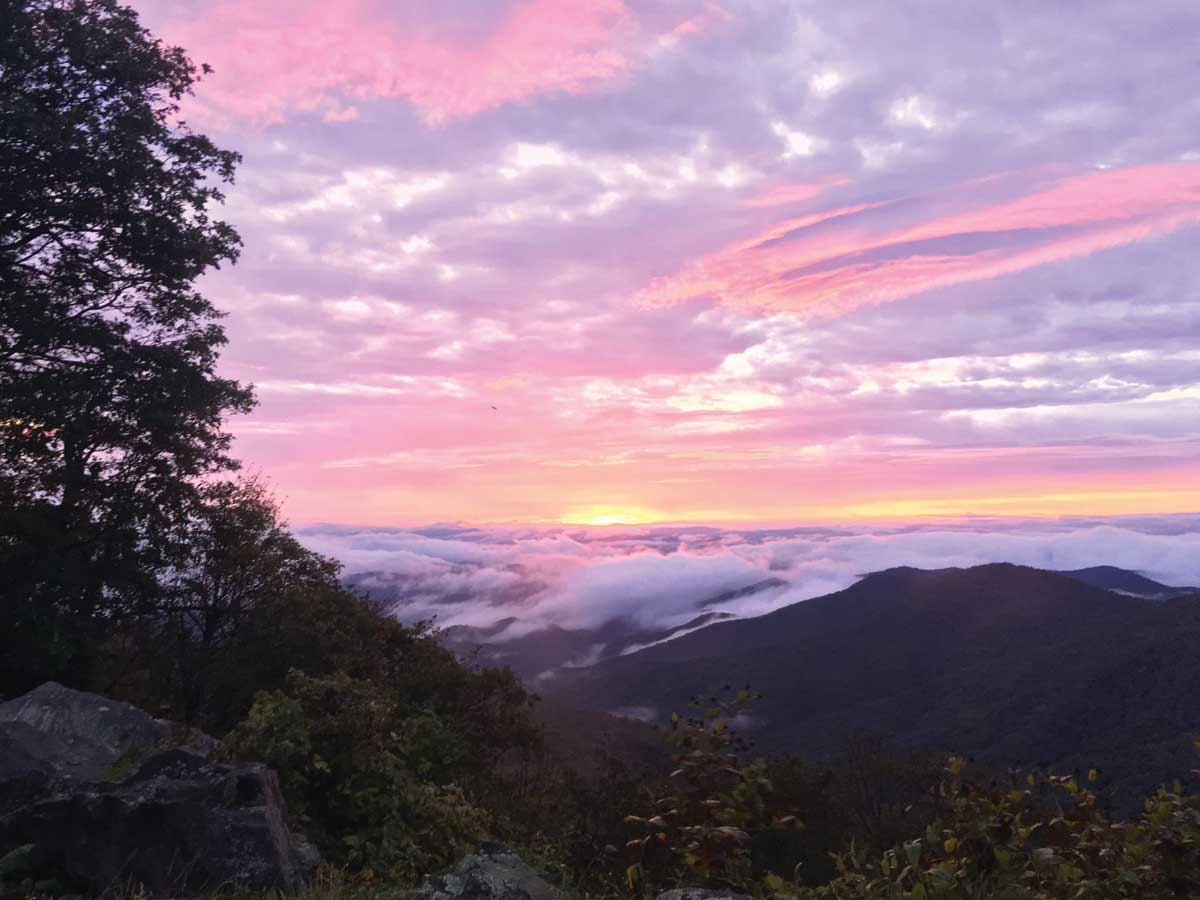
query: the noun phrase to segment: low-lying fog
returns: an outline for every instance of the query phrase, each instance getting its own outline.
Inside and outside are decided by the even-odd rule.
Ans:
[[[1062,571],[1105,564],[1133,570],[1169,585],[1200,585],[1200,515],[1106,519],[1002,520],[992,519],[885,526],[807,527],[769,529],[651,526],[609,528],[436,525],[410,530],[317,525],[298,530],[306,546],[340,560],[351,583],[397,603],[397,616],[409,621],[436,616],[439,625],[491,626],[514,616],[489,639],[510,640],[544,628],[595,629],[616,621],[645,630],[676,628],[708,610],[747,617],[845,588],[866,573],[900,565],[939,568],[1003,561]]]

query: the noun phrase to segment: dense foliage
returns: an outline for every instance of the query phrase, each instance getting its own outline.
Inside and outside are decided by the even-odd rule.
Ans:
[[[1093,768],[1082,781],[1071,775],[996,773],[951,756],[938,781],[891,812],[863,792],[846,830],[828,817],[822,803],[840,792],[818,790],[807,798],[822,815],[821,826],[835,869],[814,874],[804,841],[775,844],[773,854],[760,852],[773,836],[806,826],[785,811],[800,797],[775,788],[773,775],[784,774],[794,761],[744,760],[737,751],[746,749],[729,725],[748,695],[742,691],[732,705],[714,701],[696,717],[674,720],[671,737],[680,766],[668,779],[669,790],[655,803],[653,817],[628,816],[637,834],[628,845],[634,859],[627,872],[629,894],[648,897],[667,886],[710,886],[785,900],[1073,900],[1080,898],[1165,900],[1200,896],[1200,794],[1186,792],[1180,781],[1157,789],[1137,816],[1122,821],[1109,816],[1095,786],[1101,775]],[[855,792],[879,778],[899,757],[873,756],[880,744],[866,738],[873,751],[864,757],[861,738],[851,742],[838,772],[830,771],[825,785],[840,780]],[[879,840],[885,831],[897,835],[891,842]],[[896,828],[911,827],[902,837]]]
[[[777,879],[767,879],[766,892],[808,900],[939,900],[979,897],[994,900],[1073,900],[1077,898],[1157,900],[1200,897],[1200,796],[1185,794],[1180,783],[1160,788],[1145,802],[1142,814],[1131,821],[1115,821],[1100,811],[1095,794],[1071,776],[1026,777],[1024,784],[980,786],[963,778],[964,759],[955,756],[935,792],[940,812],[922,833],[873,859],[853,849],[837,857],[839,876],[818,889],[796,889]]]
[[[800,819],[772,808],[773,793],[764,759],[742,764],[738,753],[748,748],[733,726],[753,698],[747,689],[728,700],[715,699],[685,720],[675,713],[667,735],[677,767],[651,797],[651,816],[627,816],[626,821],[641,827],[645,833],[626,844],[632,858],[627,874],[630,890],[637,891],[645,880],[657,885],[712,883],[746,891],[753,882],[751,849],[752,834],[774,828],[801,827]]]
[[[280,772],[290,813],[332,860],[372,874],[378,869],[393,879],[409,881],[452,864],[489,832],[488,815],[469,801],[455,781],[473,769],[468,758],[476,753],[455,723],[424,707],[406,708],[379,683],[352,679],[344,675],[319,680],[294,672],[285,690],[261,694],[247,718],[229,737],[228,752],[267,762]]]
[[[327,860],[368,880],[378,876],[406,884],[455,860],[473,841],[495,832],[513,811],[521,760],[539,751],[542,731],[533,719],[534,699],[509,671],[465,667],[439,643],[427,625],[406,626],[339,584],[337,564],[301,547],[281,523],[275,503],[259,482],[221,482],[207,491],[193,526],[186,565],[167,582],[166,602],[155,614],[114,625],[106,639],[103,674],[113,693],[226,737],[226,752],[233,757],[267,762],[278,771],[294,823],[315,841]]]
[[[624,817],[633,832],[627,843],[626,887],[631,894],[648,896],[671,887],[703,886],[759,894],[767,884],[821,884],[833,877],[835,853],[852,845],[879,853],[920,825],[932,810],[928,789],[942,767],[933,755],[905,751],[876,734],[860,733],[847,738],[837,754],[817,766],[795,757],[757,757],[743,730],[753,722],[753,703],[759,697],[747,688],[718,696],[694,699],[688,715],[673,714],[664,735],[676,768],[663,778],[648,783],[641,792],[643,813]]]

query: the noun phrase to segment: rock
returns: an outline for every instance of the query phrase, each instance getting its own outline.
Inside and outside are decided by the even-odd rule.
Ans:
[[[159,746],[165,736],[163,726],[141,709],[94,694],[72,690],[53,682],[47,682],[22,697],[0,704],[0,722],[33,729],[45,743],[40,749],[40,762],[50,767],[55,774],[80,779],[100,779],[123,759],[146,756]]]
[[[285,806],[276,775],[263,765],[224,765],[205,758],[217,742],[200,733],[155,719],[135,707],[49,683],[16,700],[0,705],[0,858],[21,864],[35,880],[56,879],[72,888],[99,894],[116,884],[140,884],[152,896],[193,895],[229,885],[254,890],[297,887],[320,860],[310,844],[288,833]]]
[[[697,888],[677,888],[660,893],[655,900],[754,900],[748,895],[740,894],[729,890]]]
[[[0,880],[10,880],[17,876],[23,876],[34,870],[35,865],[34,855],[36,846],[27,843],[12,850],[0,858]]]
[[[293,861],[299,881],[307,881],[308,877],[322,864],[322,856],[317,846],[301,833],[296,831],[289,831],[289,835],[292,852]]]
[[[403,892],[395,900],[565,900],[565,895],[543,879],[507,848],[493,843],[485,843],[461,861],[455,869],[449,873],[428,879],[420,888]]]
[[[54,682],[47,682],[22,697],[0,704],[0,746],[8,753],[18,746],[25,757],[35,757],[40,769],[50,775],[81,780],[117,780],[158,749],[171,746],[186,746],[203,756],[220,746],[220,742],[193,729],[156,719],[137,707],[92,693],[73,690]]]
[[[32,800],[45,791],[54,773],[54,768],[46,759],[47,755],[56,756],[68,751],[52,737],[43,735],[34,728],[23,722],[0,722],[0,814]]]

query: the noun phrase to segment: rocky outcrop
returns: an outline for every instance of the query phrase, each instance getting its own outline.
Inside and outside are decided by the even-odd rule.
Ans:
[[[750,896],[726,890],[699,888],[677,888],[660,893],[655,900],[754,900]]]
[[[507,848],[497,844],[485,843],[465,858],[449,873],[428,879],[421,887],[399,894],[395,900],[566,900],[565,895],[542,878]]]
[[[467,856],[449,873],[430,878],[419,888],[402,892],[394,896],[393,900],[567,900],[567,895],[546,881],[505,846],[493,843],[483,843],[473,853]],[[670,890],[659,894],[656,900],[754,900],[750,897],[727,890],[685,888]]]
[[[140,884],[153,896],[179,896],[230,885],[253,889],[296,887],[313,860],[310,846],[288,834],[285,807],[275,773],[261,765],[225,765],[206,758],[220,744],[207,736],[155,719],[136,707],[49,683],[16,700],[0,705],[0,867],[6,884],[19,877],[26,888],[52,880],[64,888],[99,892],[117,884]]]
[[[54,682],[47,682],[22,697],[0,704],[0,739],[6,740],[4,746],[20,746],[27,765],[46,770],[55,777],[77,780],[113,780],[131,770],[136,762],[163,748],[182,747],[204,757],[220,746],[219,741],[193,729],[153,717],[135,706],[91,693],[73,690]]]

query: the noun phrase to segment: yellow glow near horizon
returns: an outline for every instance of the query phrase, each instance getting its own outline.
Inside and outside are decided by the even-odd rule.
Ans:
[[[1127,491],[1084,491],[1006,496],[941,496],[911,497],[839,504],[806,504],[790,510],[773,507],[749,515],[744,511],[712,509],[670,512],[634,506],[596,505],[576,508],[557,517],[557,523],[599,527],[617,525],[676,525],[698,523],[713,525],[774,525],[804,523],[861,522],[913,519],[943,519],[982,516],[1009,518],[1032,518],[1088,515],[1175,514],[1200,510],[1200,491],[1131,490]]]
[[[666,521],[669,517],[659,512],[641,507],[631,507],[608,505],[594,505],[566,512],[558,519],[561,524],[596,526],[647,524]]]
[[[1002,497],[930,497],[852,504],[841,511],[844,516],[852,518],[907,518],[925,516],[991,515],[1026,517],[1054,517],[1068,515],[1118,515],[1179,513],[1200,509],[1200,491],[1131,491],[1088,491]]]

